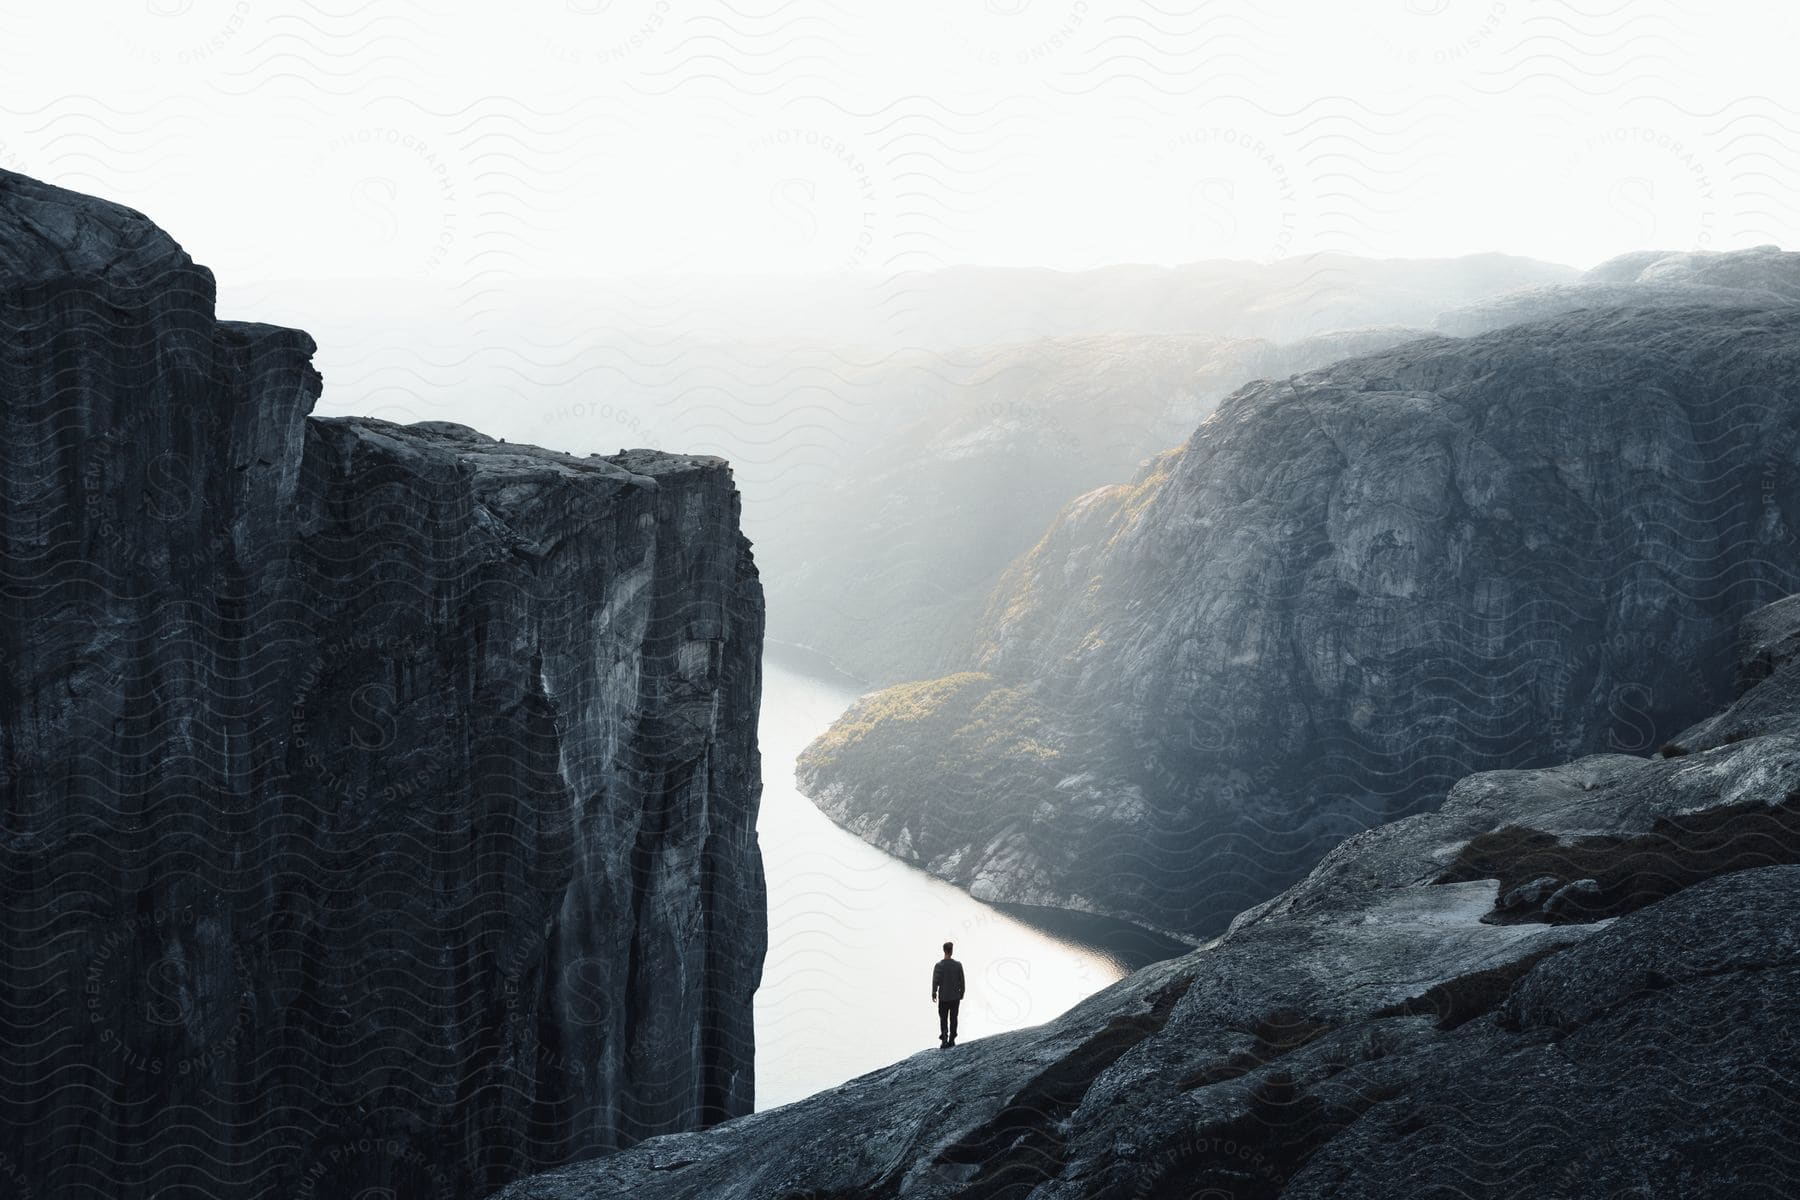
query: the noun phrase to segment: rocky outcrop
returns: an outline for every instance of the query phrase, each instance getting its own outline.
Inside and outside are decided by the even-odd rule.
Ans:
[[[823,651],[844,670],[876,683],[934,677],[968,655],[986,598],[1009,562],[1028,551],[1066,502],[1095,487],[1130,476],[1147,456],[1179,443],[1225,396],[1252,379],[1280,377],[1425,336],[1414,329],[1385,327],[1320,334],[1289,343],[1201,334],[1119,335],[1055,338],[888,364],[881,377],[847,381],[838,402],[870,415],[870,424],[844,443],[837,471],[758,540],[760,559],[771,582],[771,635]]]
[[[706,447],[731,459],[766,586],[772,638],[817,648],[850,674],[879,683],[932,677],[959,664],[976,630],[984,599],[1007,563],[1030,549],[1060,508],[1091,488],[1131,478],[1144,458],[1179,444],[1222,397],[1254,378],[1280,377],[1416,337],[1440,311],[1531,285],[1573,281],[1575,269],[1499,255],[1397,261],[1322,253],[1274,261],[1209,260],[1172,267],[1126,266],[1073,272],[964,266],[890,276],[758,277],[606,287],[591,280],[485,280],[489,300],[476,319],[427,286],[388,281],[347,294],[329,281],[284,281],[278,299],[328,345],[334,385],[380,391],[380,415],[399,420],[441,415],[514,439],[604,452],[643,442]]]
[[[305,333],[214,319],[214,279],[140,213],[0,171],[0,527],[6,619],[0,622],[0,885],[7,901],[0,927],[0,1150],[9,1189],[41,1198],[155,1194],[476,1197],[530,1170],[745,1113],[752,1107],[752,1008],[765,939],[756,818],[761,595],[724,461],[643,451],[583,459],[495,441],[460,426],[308,418],[321,387]]]
[[[1439,314],[1433,324],[1441,333],[1466,336],[1588,308],[1609,307],[1774,306],[1800,302],[1800,254],[1782,251],[1774,245],[1733,252],[1634,252],[1604,262],[1573,282],[1539,284],[1472,301]]]
[[[810,748],[800,764],[803,788],[842,825],[985,898],[1095,910],[1198,936],[1293,881],[1347,834],[1435,805],[1453,780],[1476,770],[1534,765],[1605,748],[1649,749],[1717,705],[1732,682],[1731,632],[1742,614],[1800,585],[1800,307],[1591,310],[1466,340],[1433,338],[1234,394],[1181,449],[1156,459],[1137,481],[1080,498],[995,589],[969,671],[868,696]]]
[[[820,1197],[1099,1200],[1186,1195],[1246,1200],[1451,1196],[1490,1199],[1791,1195],[1800,1127],[1800,1031],[1791,1017],[1800,966],[1800,662],[1785,656],[1731,708],[1762,713],[1760,730],[1702,749],[1698,730],[1677,736],[1687,754],[1596,755],[1550,768],[1478,774],[1456,784],[1442,808],[1352,836],[1288,892],[1240,915],[1217,944],[1137,972],[1044,1025],[918,1055],[803,1101],[516,1183],[504,1200]],[[1504,899],[1528,873],[1564,888],[1592,878],[1599,903],[1562,914],[1507,909]],[[1791,601],[1750,631],[1745,662],[1756,660],[1771,621],[1800,641],[1800,609]]]

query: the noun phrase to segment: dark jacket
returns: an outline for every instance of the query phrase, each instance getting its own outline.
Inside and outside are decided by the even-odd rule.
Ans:
[[[962,1000],[965,990],[965,982],[962,964],[952,958],[939,960],[935,966],[932,977],[932,994],[934,999],[954,1002]]]

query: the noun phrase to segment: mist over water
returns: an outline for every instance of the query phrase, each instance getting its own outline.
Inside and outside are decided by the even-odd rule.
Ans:
[[[0,1196],[489,1196],[505,1179],[619,1149],[578,1196],[890,1195],[896,1188],[1091,1195],[1738,1194],[1758,1153],[1776,1192],[1796,1195],[1791,1115],[1745,1087],[1794,1077],[1791,880],[1671,898],[1708,871],[1800,861],[1792,773],[1795,620],[1757,607],[1800,589],[1800,253],[1800,8],[1745,0],[920,0],[892,5],[525,0],[503,5],[140,0],[108,7],[0,3],[0,297],[0,382],[8,610],[0,619],[0,841],[11,920],[0,919]],[[968,973],[957,1048],[939,1049],[929,976],[948,940]],[[919,846],[993,894],[1103,906],[1146,923],[983,901],[910,863]],[[1208,938],[1333,854],[1326,869],[1197,952],[1150,926]],[[1700,725],[1725,683],[1768,668],[1761,697]],[[117,204],[140,211],[217,280],[190,269]],[[42,207],[37,180],[111,202]],[[753,1137],[691,1132],[750,1110]],[[855,1106],[829,1093],[877,1071]],[[724,459],[675,465],[626,448]]]

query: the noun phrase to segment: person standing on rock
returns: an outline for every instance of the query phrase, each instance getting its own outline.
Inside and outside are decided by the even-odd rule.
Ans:
[[[955,1045],[959,1005],[965,991],[965,982],[962,964],[952,957],[953,943],[946,941],[943,945],[943,958],[935,964],[932,979],[932,1000],[938,1004],[940,1023],[940,1049]]]

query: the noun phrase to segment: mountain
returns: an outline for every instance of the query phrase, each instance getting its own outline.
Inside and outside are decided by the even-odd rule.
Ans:
[[[1474,770],[1530,766],[1604,748],[1646,749],[1715,706],[1728,682],[1730,632],[1745,612],[1800,585],[1800,305],[1589,310],[1467,339],[1432,338],[1236,392],[1179,449],[1156,458],[1134,483],[1098,489],[1074,502],[993,591],[965,670],[864,697],[802,756],[802,788],[842,826],[985,899],[1098,911],[1195,937],[1217,932],[1232,915],[1296,880],[1346,835],[1436,805],[1454,780]]]
[[[1188,1196],[1224,1200],[1383,1200],[1409,1195],[1483,1200],[1609,1200],[1621,1196],[1773,1196],[1793,1194],[1800,1129],[1800,1028],[1792,1018],[1800,965],[1800,597],[1790,597],[1745,621],[1736,701],[1656,755],[1602,754],[1547,768],[1477,774],[1457,783],[1443,806],[1348,838],[1295,887],[1237,917],[1216,944],[1136,972],[1046,1024],[911,1057],[806,1100],[517,1182],[501,1200],[767,1200],[992,1200],[1108,1200]],[[984,976],[970,946],[970,1003],[980,1003]]]
[[[1800,303],[1800,254],[1785,252],[1773,245],[1732,252],[1688,252],[1642,251],[1619,256],[1592,269],[1575,281],[1529,286],[1475,300],[1437,315],[1432,326],[1441,333],[1466,336],[1528,321],[1540,320],[1584,308],[1613,306],[1676,307],[1711,304],[1735,307]]]
[[[1503,255],[1390,261],[1320,254],[1268,262],[1213,260],[1168,267],[1125,265],[1076,272],[967,267],[902,275],[861,296],[823,287],[806,301],[820,308],[807,328],[890,351],[874,366],[846,367],[824,384],[831,431],[808,427],[801,436],[829,444],[828,466],[790,463],[760,491],[792,500],[747,518],[770,578],[771,635],[825,652],[844,670],[880,684],[933,677],[967,656],[985,596],[1006,564],[1030,548],[1061,507],[1090,488],[1131,476],[1143,459],[1180,442],[1227,394],[1253,379],[1285,376],[1412,339],[1440,312],[1530,286],[1550,286],[1575,278],[1572,269]],[[766,455],[768,429],[758,423],[763,439],[733,459]],[[738,404],[764,414],[782,409],[740,394]],[[874,322],[866,331],[847,321],[864,310]]]
[[[838,392],[839,402],[871,415],[837,446],[837,462],[780,519],[760,526],[758,553],[770,581],[770,635],[816,648],[858,677],[881,682],[931,677],[967,655],[985,600],[1009,562],[1028,551],[1065,503],[1095,487],[1131,475],[1148,455],[1178,443],[1226,395],[1251,379],[1286,375],[1425,336],[1416,330],[1384,327],[1315,335],[1292,343],[1202,334],[1102,335],[1045,339],[940,356],[902,356]]]
[[[213,275],[139,212],[0,171],[0,681],[0,1077],[0,1137],[8,1190],[37,1197],[248,1195],[477,1197],[523,1172],[750,1111],[753,1102],[752,1007],[766,938],[756,821],[762,599],[725,462],[644,450],[584,459],[493,439],[456,424],[309,418],[322,386],[306,333],[215,318]]]
[[[728,456],[746,497],[744,524],[765,570],[771,637],[816,648],[848,672],[879,683],[934,677],[967,653],[984,599],[1006,564],[1030,548],[1061,507],[1088,489],[1130,477],[1144,458],[1180,443],[1223,397],[1252,379],[1284,376],[1412,339],[1442,311],[1524,287],[1573,281],[1575,270],[1503,255],[1384,261],[1327,253],[1268,262],[1212,260],[1171,267],[1119,266],[1074,272],[964,266],[891,277],[491,281],[454,305],[422,284],[289,282],[253,292],[262,311],[285,311],[319,333],[340,404],[388,418],[500,422],[496,435],[608,452],[624,444],[655,444]]]
[[[1520,288],[1569,282],[1579,276],[1574,268],[1515,256],[1483,253],[1452,258],[1374,259],[1339,253],[1316,253],[1272,260],[1210,259],[1173,265],[1117,264],[1078,270],[962,265],[882,277],[872,274],[803,281],[803,286],[766,279],[723,281],[690,299],[687,328],[715,330],[730,337],[780,337],[802,329],[818,340],[888,352],[900,348],[945,351],[1066,336],[1205,332],[1216,336],[1291,341],[1334,330],[1382,325],[1424,325],[1447,309]]]
[[[1573,282],[1582,275],[1575,267],[1493,252],[1446,258],[1375,258],[1324,252],[1274,259],[1207,259],[1173,265],[1115,264],[1083,269],[962,265],[896,273],[852,270],[817,274],[651,275],[592,277],[530,277],[484,280],[480,292],[457,297],[466,308],[498,320],[517,314],[537,337],[574,317],[593,331],[668,348],[676,335],[702,344],[798,343],[856,349],[874,359],[902,352],[943,353],[1040,339],[1113,333],[1209,333],[1216,336],[1291,341],[1334,330],[1390,324],[1425,325],[1444,310],[1523,288]],[[329,280],[294,278],[241,283],[261,298],[319,316],[339,336],[354,336],[352,321],[373,316],[406,321],[448,299],[432,280]]]

